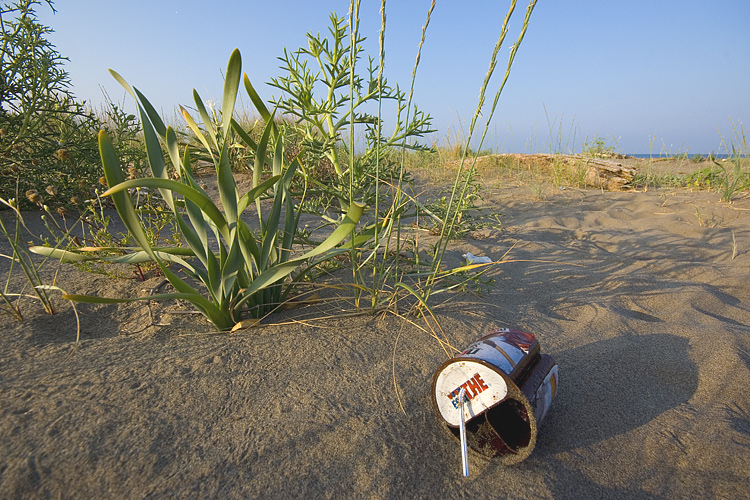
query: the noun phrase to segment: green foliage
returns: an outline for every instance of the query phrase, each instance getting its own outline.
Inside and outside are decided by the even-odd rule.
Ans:
[[[56,248],[82,252],[97,259],[72,262],[75,266],[84,271],[115,277],[130,278],[135,277],[144,281],[148,275],[160,274],[159,266],[152,262],[134,263],[130,272],[124,272],[121,268],[110,265],[114,262],[99,258],[108,257],[124,256],[136,249],[132,236],[128,233],[116,232],[111,226],[111,216],[105,212],[105,200],[98,196],[94,199],[88,200],[78,218],[72,226],[59,227],[56,223],[46,225],[50,236],[44,241],[48,245],[53,241]],[[132,190],[134,197],[134,207],[143,224],[146,237],[152,247],[165,246],[180,247],[185,245],[181,239],[174,213],[166,207],[158,192],[144,188],[136,188]],[[67,222],[67,217],[63,214],[63,221]],[[45,220],[55,220],[51,217]]]
[[[593,139],[585,141],[582,150],[584,155],[595,157],[606,157],[614,154],[614,146],[607,145],[607,139],[596,136]]]
[[[744,130],[742,123],[732,123],[733,127],[732,137],[728,146],[722,137],[725,149],[729,152],[729,158],[719,161],[714,158],[710,161],[714,164],[698,170],[686,176],[686,185],[708,189],[715,190],[721,193],[721,201],[731,202],[737,192],[750,189],[750,170],[748,166],[750,162],[750,150],[747,144],[747,134]]]
[[[397,86],[391,87],[384,78],[379,78],[380,67],[370,56],[366,76],[362,77],[354,71],[354,64],[362,58],[362,39],[357,31],[351,38],[348,23],[334,13],[330,17],[329,37],[307,33],[308,45],[293,52],[286,52],[281,56],[283,76],[271,79],[271,85],[283,92],[273,102],[284,115],[295,120],[296,125],[284,124],[302,136],[302,145],[310,156],[307,163],[311,165],[329,164],[335,174],[333,182],[309,176],[308,181],[339,199],[345,206],[354,192],[367,205],[374,201],[376,179],[399,179],[398,162],[383,162],[384,158],[393,158],[392,152],[401,147],[417,150],[430,149],[415,141],[432,131],[430,116],[415,108],[407,123],[408,108],[406,94]],[[396,106],[394,128],[390,136],[381,136],[382,124],[379,117],[364,110],[384,100],[394,102]],[[344,139],[351,141],[356,126],[359,135],[364,137],[364,151],[344,162],[341,156]]]
[[[431,295],[436,292],[437,280],[446,275],[440,269],[446,249],[460,223],[463,213],[461,208],[464,201],[471,191],[472,174],[476,169],[477,156],[475,154],[470,163],[465,161],[468,156],[469,144],[471,144],[477,122],[482,112],[484,105],[486,91],[495,69],[497,56],[508,32],[508,24],[515,10],[516,0],[511,3],[502,25],[501,31],[491,56],[489,68],[479,92],[479,101],[469,127],[469,133],[448,204],[447,215],[440,232],[440,238],[434,249],[431,261],[431,269],[426,278],[420,301],[424,305]],[[491,107],[486,119],[477,150],[481,151],[483,142],[485,138],[504,87],[508,79],[515,56],[525,36],[530,20],[531,15],[536,5],[536,0],[529,0],[522,26],[515,44],[511,48],[503,78],[497,90]],[[465,162],[469,164],[468,170],[470,174],[465,174]],[[452,273],[475,268],[469,265],[469,269],[452,270]]]
[[[62,67],[65,60],[45,37],[53,30],[38,23],[33,9],[42,2],[35,0],[18,0],[0,7],[0,23],[2,30],[0,45],[0,188],[0,195],[8,199],[13,198],[17,188],[30,197],[35,194],[52,207],[75,204],[70,200],[85,200],[92,196],[99,172],[95,134],[99,127],[96,117],[81,104],[76,103],[69,89],[70,84],[67,72]],[[21,206],[28,206],[37,202],[24,199],[17,200]]]
[[[466,183],[467,189],[464,195],[451,207],[449,193],[434,200],[426,201],[418,207],[421,211],[429,214],[428,225],[434,234],[439,234],[443,224],[449,218],[449,207],[459,213],[453,233],[455,238],[463,238],[473,231],[486,227],[497,225],[497,221],[491,222],[483,219],[477,204],[482,198],[481,193],[481,184],[476,169],[470,169],[463,172],[459,182]]]
[[[227,68],[220,120],[211,117],[199,95],[194,90],[194,100],[202,122],[202,128],[183,107],[182,113],[189,127],[212,158],[217,177],[222,212],[195,180],[189,146],[181,153],[174,128],[165,125],[146,98],[137,89],[131,88],[117,73],[111,72],[136,100],[144,132],[144,137],[152,178],[127,180],[109,136],[103,130],[99,134],[99,146],[106,179],[110,189],[101,196],[111,196],[118,213],[138,247],[124,256],[98,257],[102,260],[132,263],[155,262],[177,292],[151,296],[147,299],[180,298],[190,302],[220,330],[230,329],[245,313],[257,319],[277,308],[291,290],[295,280],[317,264],[340,253],[335,247],[352,233],[363,211],[363,205],[352,203],[341,224],[318,246],[299,256],[292,255],[300,212],[296,208],[289,189],[292,178],[300,167],[297,159],[286,165],[284,161],[283,142],[272,118],[268,120],[261,138],[257,143],[232,119],[241,73],[240,51],[234,50]],[[157,189],[175,217],[181,236],[187,241],[187,247],[153,247],[127,190],[138,188]],[[228,153],[236,134],[256,151],[253,188],[240,197],[231,169]],[[80,262],[98,258],[76,252],[33,246],[32,251],[71,262]],[[257,235],[240,216],[255,201],[260,230]],[[275,139],[271,177],[261,182],[260,175],[268,158],[266,154],[272,135]],[[76,295],[64,295],[68,299],[87,302],[125,302],[144,298],[109,299]],[[169,263],[178,264],[190,278],[201,283],[207,292],[207,297],[169,267]],[[272,190],[272,207],[264,217],[259,197]],[[259,102],[245,74],[245,85],[253,102]],[[162,147],[166,150],[173,171],[168,170]],[[290,280],[284,280],[301,268]]]
[[[32,289],[36,298],[40,301],[48,314],[54,314],[54,308],[40,277],[39,270],[42,264],[38,264],[33,261],[27,247],[26,242],[22,238],[23,219],[16,202],[12,200],[6,200],[0,197],[0,203],[15,212],[15,228],[13,232],[8,230],[0,217],[0,232],[7,240],[12,250],[12,255],[0,254],[0,256],[11,260],[10,268],[4,288],[0,293],[4,305],[0,305],[0,311],[8,313],[18,320],[22,320],[23,316],[18,301],[24,294],[10,292],[10,285],[15,265],[20,267]]]
[[[715,161],[713,162],[723,168],[724,172],[724,178],[720,190],[722,194],[722,201],[731,202],[737,191],[750,188],[750,172],[747,167],[748,160],[750,157],[750,149],[747,142],[747,135],[741,122],[737,124],[733,123],[733,133],[730,144],[731,150],[729,161],[731,168],[727,169],[722,165]],[[729,151],[729,147],[725,148]]]

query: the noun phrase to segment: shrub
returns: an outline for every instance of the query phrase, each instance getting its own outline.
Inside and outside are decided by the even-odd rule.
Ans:
[[[243,313],[257,319],[279,307],[294,285],[294,278],[302,276],[317,264],[340,253],[335,247],[352,233],[365,207],[353,202],[337,229],[319,245],[301,255],[293,255],[293,247],[300,213],[291,197],[289,186],[300,165],[296,158],[288,165],[284,163],[283,138],[272,118],[266,123],[262,137],[257,143],[232,119],[240,79],[241,59],[239,51],[235,49],[230,58],[226,74],[221,116],[217,127],[199,95],[194,91],[195,104],[202,121],[201,128],[183,107],[182,113],[188,125],[213,160],[223,213],[195,180],[189,146],[181,152],[174,129],[166,126],[146,98],[114,72],[114,76],[130,93],[136,101],[144,131],[144,139],[152,177],[127,180],[110,138],[104,130],[99,133],[99,147],[107,183],[111,188],[101,196],[111,196],[119,215],[138,247],[124,256],[96,257],[76,252],[33,246],[32,251],[71,262],[81,262],[95,259],[127,263],[155,262],[177,292],[136,298],[105,298],[65,294],[67,299],[85,302],[123,302],[148,299],[177,298],[189,301],[212,323],[221,330],[229,329],[241,320]],[[188,247],[152,247],[128,191],[134,188],[158,189],[165,202],[174,213],[180,232]],[[231,169],[228,150],[235,140],[235,133],[255,151],[254,181],[252,189],[240,196]],[[255,201],[261,234],[256,234],[240,216]],[[205,287],[207,297],[168,266],[172,262]],[[261,183],[260,175],[267,160],[266,151],[273,142],[272,176]],[[271,189],[273,202],[264,218],[259,197]],[[171,179],[164,157],[164,149],[169,159],[175,180]],[[252,99],[257,98],[245,74],[246,87]],[[284,280],[301,268],[300,272],[288,281]]]

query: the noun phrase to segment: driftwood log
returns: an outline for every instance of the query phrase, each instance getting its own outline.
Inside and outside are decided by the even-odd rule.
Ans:
[[[606,158],[577,155],[553,154],[496,154],[477,158],[477,166],[484,164],[491,164],[505,158],[511,158],[521,164],[534,167],[543,170],[550,169],[553,165],[562,162],[573,167],[585,167],[584,181],[586,186],[613,191],[621,190],[625,188],[633,181],[636,171],[635,167],[619,161],[615,158]]]

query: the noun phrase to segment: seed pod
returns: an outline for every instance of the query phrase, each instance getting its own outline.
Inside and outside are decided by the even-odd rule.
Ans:
[[[41,196],[35,189],[31,189],[26,191],[26,196],[29,201],[36,204],[40,204],[44,201],[43,200]]]

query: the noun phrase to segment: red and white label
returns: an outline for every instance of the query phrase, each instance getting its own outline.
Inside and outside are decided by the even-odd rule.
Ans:
[[[465,420],[468,421],[503,400],[507,394],[507,384],[501,375],[483,364],[468,360],[462,360],[448,364],[438,375],[435,386],[437,406],[442,417],[449,425],[456,426],[460,425],[460,408],[458,397],[461,387],[466,390],[465,408],[466,406]]]

